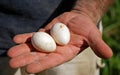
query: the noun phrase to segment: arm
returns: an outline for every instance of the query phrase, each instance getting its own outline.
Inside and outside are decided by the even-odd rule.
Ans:
[[[72,11],[75,12],[86,15],[86,16],[90,17],[93,21],[94,23],[98,23],[101,18],[111,5],[113,4],[114,0],[77,0],[74,7],[73,7]]]

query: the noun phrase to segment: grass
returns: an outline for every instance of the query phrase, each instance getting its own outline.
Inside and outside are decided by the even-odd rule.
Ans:
[[[106,14],[104,15],[103,20],[103,24],[104,28],[103,33],[103,38],[108,45],[112,48],[114,54],[112,58],[108,60],[103,60],[103,62],[107,64],[106,65],[102,70],[101,68],[101,75],[120,75],[120,63],[119,65],[120,59],[120,0],[116,0],[114,4]]]

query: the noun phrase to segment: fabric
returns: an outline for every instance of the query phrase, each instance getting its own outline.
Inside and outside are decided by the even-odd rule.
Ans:
[[[46,22],[56,9],[58,7],[62,0],[0,0],[0,55],[7,51],[10,47],[14,45],[13,41],[12,40],[13,37],[17,34],[25,33],[29,32],[33,32],[37,31],[40,27],[43,27]]]
[[[99,73],[96,73],[96,70],[100,68],[97,68],[97,62],[96,64],[97,60],[98,56],[97,58],[96,56],[92,51],[90,48],[87,48],[86,50],[81,53],[72,60],[63,64],[48,70],[42,72],[37,74],[38,75],[99,75]]]
[[[37,74],[29,74],[25,72],[25,68],[13,69],[9,67],[8,63],[9,59],[8,57],[0,58],[1,61],[0,62],[2,65],[1,67],[0,65],[0,75],[100,75],[99,71],[100,69],[101,59],[95,55],[93,51],[92,52],[91,48],[88,48],[85,50],[77,56],[72,60],[65,63],[56,67],[43,71]]]

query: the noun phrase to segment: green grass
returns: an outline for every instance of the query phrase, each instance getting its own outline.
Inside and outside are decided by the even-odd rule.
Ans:
[[[112,48],[114,54],[112,58],[108,60],[104,60],[102,61],[106,63],[106,66],[102,69],[101,70],[101,75],[120,75],[120,0],[116,0],[115,3],[105,15],[104,14],[103,20],[103,24],[104,28],[103,33],[103,38],[108,45]]]

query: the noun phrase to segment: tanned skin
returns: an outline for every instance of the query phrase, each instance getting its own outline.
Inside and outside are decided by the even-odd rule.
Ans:
[[[77,0],[74,7],[73,7],[72,11],[79,12],[77,13],[82,13],[90,17],[94,22],[95,23],[99,22],[99,21],[104,14],[108,9],[114,2],[114,0]]]
[[[50,68],[57,66],[66,62],[72,59],[80,53],[86,48],[89,46],[92,48],[96,55],[102,58],[107,59],[111,57],[112,55],[112,51],[110,47],[102,40],[102,38],[101,34],[96,26],[96,25],[101,18],[102,16],[107,10],[113,2],[113,0],[77,0],[72,10],[68,12],[65,12],[59,16],[55,18],[47,25],[42,29],[38,30],[41,31],[43,31],[48,33],[50,32],[48,32],[55,23],[61,22],[67,25],[70,31],[71,37],[69,44],[68,44],[64,46],[60,46],[58,45],[56,50],[55,52],[47,53],[40,52],[33,48],[29,39],[32,37],[33,33],[34,32],[16,35],[13,39],[13,40],[17,45],[10,48],[8,52],[8,56],[11,57],[10,64],[11,67],[14,68],[19,68],[24,66],[25,67],[27,72],[32,73],[37,73]],[[68,1],[69,3],[69,0]]]

